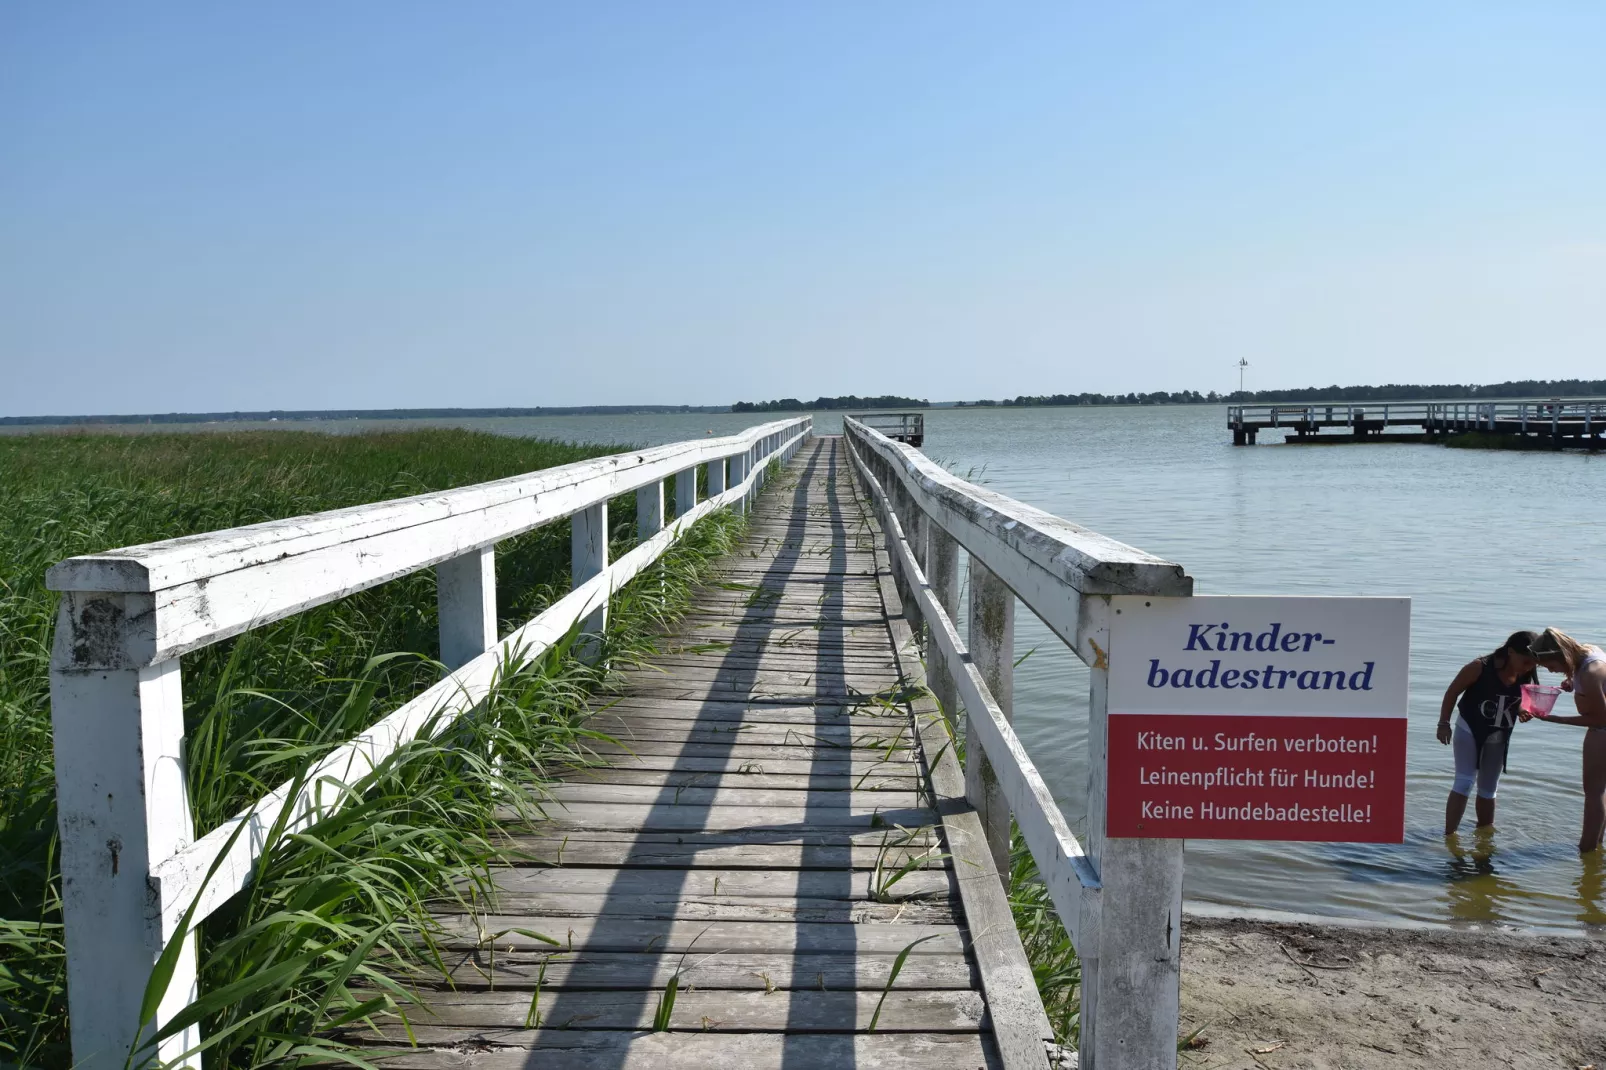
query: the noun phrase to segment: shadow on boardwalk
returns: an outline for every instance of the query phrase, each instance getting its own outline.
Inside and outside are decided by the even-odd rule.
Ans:
[[[625,1068],[977,1067],[998,1065],[952,871],[925,785],[877,569],[873,524],[855,493],[840,439],[814,439],[760,500],[745,548],[728,561],[649,666],[632,671],[590,724],[621,742],[604,748],[608,767],[575,771],[558,787],[546,823],[508,829],[518,847],[541,862],[496,872],[501,913],[486,918],[446,915],[453,987],[432,991],[410,1022],[420,1048],[388,1053],[392,1065]],[[398,1022],[362,1040],[377,1047],[407,1043]],[[896,955],[911,951],[890,992],[886,989]],[[923,857],[918,868],[891,882],[908,859]]]

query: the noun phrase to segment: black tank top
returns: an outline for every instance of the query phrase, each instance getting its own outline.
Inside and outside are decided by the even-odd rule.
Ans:
[[[1480,747],[1489,735],[1498,731],[1509,732],[1515,726],[1520,706],[1522,683],[1531,682],[1531,677],[1520,678],[1510,685],[1503,683],[1492,656],[1481,659],[1482,670],[1477,680],[1461,696],[1458,703],[1458,712],[1471,730]]]

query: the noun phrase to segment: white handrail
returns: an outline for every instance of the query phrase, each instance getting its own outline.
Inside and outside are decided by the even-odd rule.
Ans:
[[[1081,1057],[1085,1066],[1175,1066],[1179,1004],[1182,843],[1177,840],[1109,840],[1104,836],[1106,681],[1110,642],[1110,596],[1132,594],[1172,597],[1192,595],[1192,581],[1179,566],[952,476],[914,450],[849,417],[843,428],[855,468],[883,522],[893,563],[907,597],[906,614],[929,630],[933,689],[950,718],[961,704],[966,712],[967,798],[977,810],[995,858],[1006,858],[1012,813],[1082,961]],[[953,543],[963,546],[971,556],[971,643],[975,646],[998,642],[984,633],[993,619],[1012,620],[1015,597],[1026,603],[1092,670],[1089,741],[1088,840],[1079,844],[1009,723],[1009,717],[954,625]],[[989,651],[986,660],[1007,689],[1012,656],[1008,649]],[[984,577],[989,604],[977,604]]]
[[[538,657],[575,627],[600,629],[612,594],[660,556],[698,519],[723,506],[742,509],[764,480],[767,459],[790,457],[813,431],[810,417],[763,424],[736,435],[614,455],[490,483],[74,558],[51,568],[47,585],[63,592],[52,657],[51,686],[69,998],[74,1064],[94,1070],[119,1070],[136,1041],[140,1000],[148,975],[193,902],[198,922],[246,885],[268,830],[289,807],[293,829],[333,811],[346,796],[340,786],[364,775],[428,725],[444,726],[485,699],[506,659]],[[437,567],[443,656],[455,671],[320,761],[299,792],[287,782],[208,835],[195,840],[185,784],[180,654],[431,565]],[[564,517],[573,517],[576,586],[569,594],[504,639],[496,635],[494,544]],[[606,561],[608,500],[635,490],[641,542],[615,562]],[[195,998],[196,966],[192,930],[156,1020],[158,1028]],[[163,1042],[156,1058],[198,1068],[199,1030],[192,1028]],[[679,515],[664,525],[663,482],[676,475]],[[696,503],[696,479],[699,465],[708,465],[709,499]]]

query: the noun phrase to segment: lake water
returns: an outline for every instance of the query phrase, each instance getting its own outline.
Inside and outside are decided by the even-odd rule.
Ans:
[[[1473,833],[1470,811],[1461,836],[1445,840],[1441,820],[1454,763],[1433,735],[1441,693],[1461,664],[1494,648],[1514,629],[1555,626],[1589,642],[1606,643],[1606,459],[1569,453],[1476,451],[1401,444],[1233,448],[1221,407],[936,410],[927,413],[925,453],[991,488],[1184,565],[1200,594],[1410,595],[1413,613],[1406,842],[1399,846],[1193,841],[1187,847],[1185,895],[1194,910],[1275,912],[1409,924],[1500,924],[1553,932],[1606,931],[1606,864],[1598,855],[1581,862],[1575,848],[1581,814],[1579,729],[1530,722],[1515,733],[1493,832]],[[1075,829],[1085,813],[1087,670],[1027,612],[1018,621],[1017,654],[1036,651],[1016,672],[1016,727]],[[394,422],[400,427],[432,422],[568,440],[648,445],[738,430],[765,419],[751,413]],[[373,428],[379,420],[263,425],[341,431]],[[839,430],[839,415],[816,414],[817,431]]]

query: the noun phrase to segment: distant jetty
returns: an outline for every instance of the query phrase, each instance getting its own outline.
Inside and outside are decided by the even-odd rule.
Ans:
[[[1498,401],[1467,401],[1449,400],[1403,403],[1359,404],[1328,400],[1304,404],[1229,405],[1227,423],[1234,445],[1256,445],[1260,431],[1279,430],[1287,432],[1285,442],[1311,444],[1364,441],[1430,441],[1489,448],[1534,448],[1599,450],[1606,446],[1606,396]],[[1419,431],[1399,433],[1389,429],[1414,426]]]

